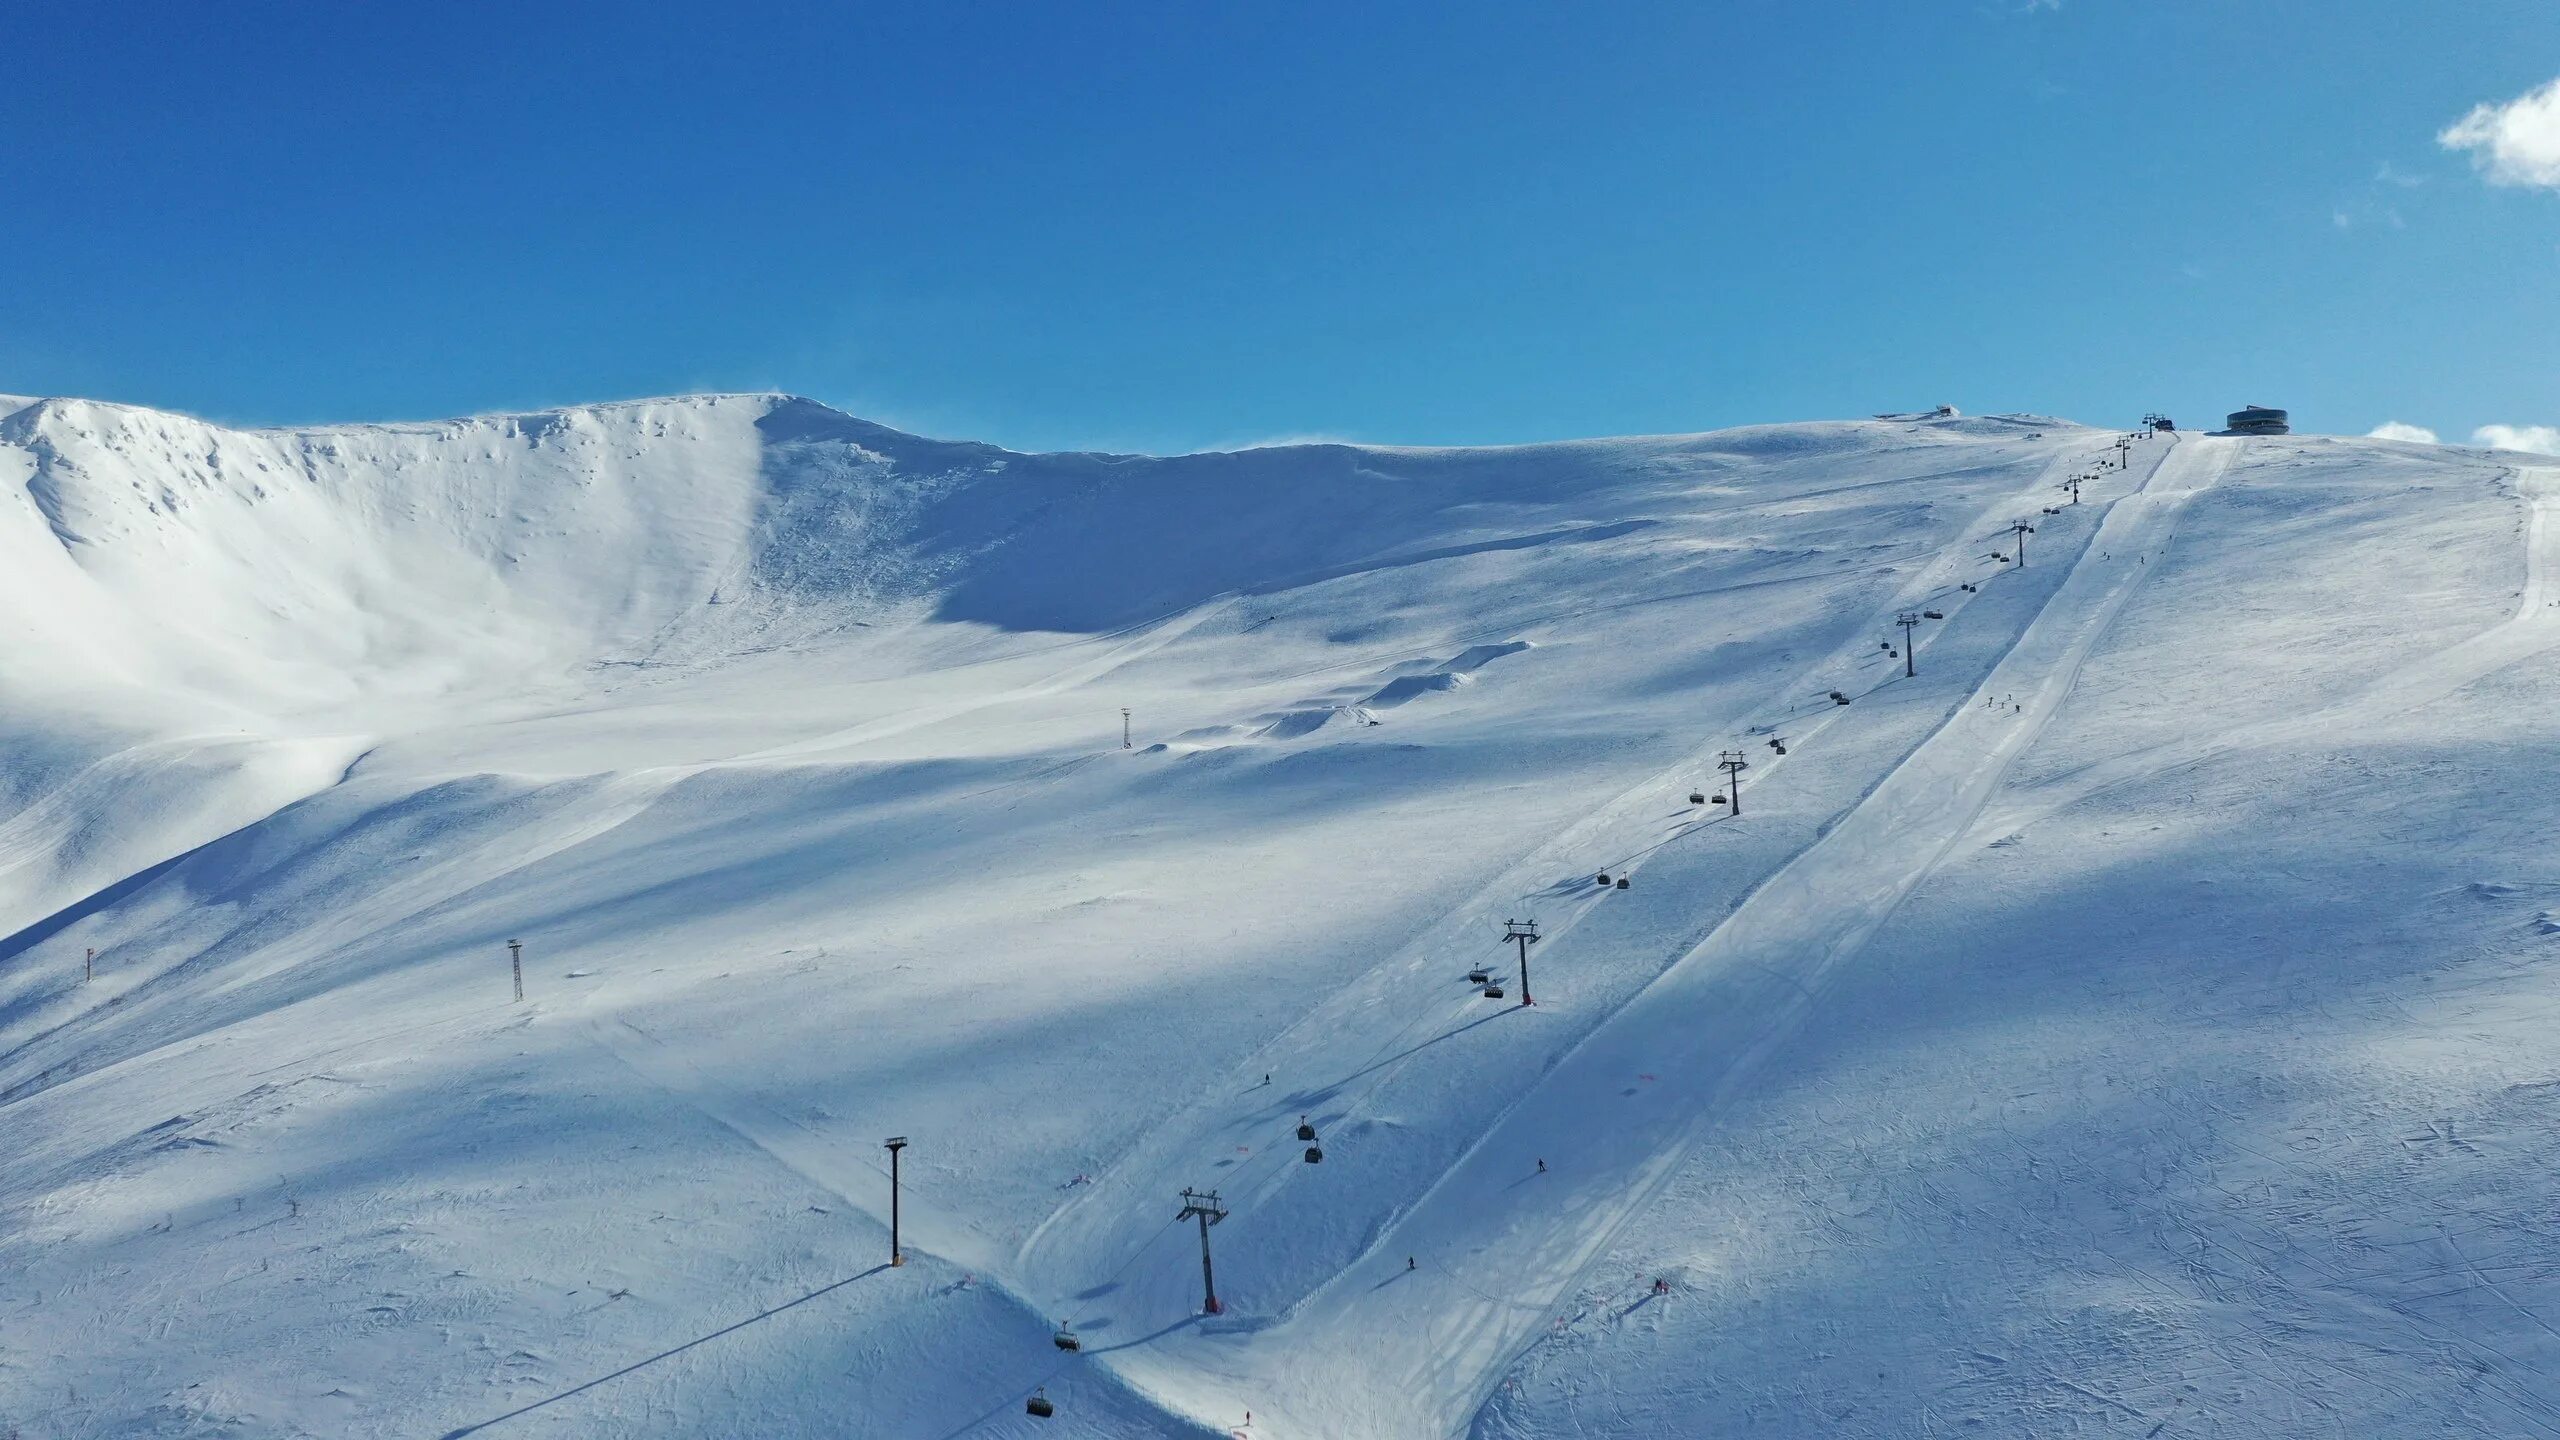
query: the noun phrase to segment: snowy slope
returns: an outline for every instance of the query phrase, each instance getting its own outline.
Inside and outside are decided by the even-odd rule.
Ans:
[[[786,396],[732,394],[430,424],[247,432],[91,401],[0,404],[0,1144],[0,1413],[29,1435],[1191,1435],[1319,1435],[2058,1432],[2393,1433],[2432,1415],[2500,1434],[2560,1428],[2548,1402],[2560,1288],[2524,1246],[2550,1159],[2529,1120],[2560,1059],[2537,1033],[2560,881],[2529,841],[2552,729],[2546,478],[2526,457],[2320,438],[2144,440],[2070,505],[2057,482],[2115,455],[2112,432],[2007,418],[1817,424],[1481,451],[1312,446],[1173,458],[1025,454],[907,436]],[[1532,1008],[1476,993],[1506,919],[1537,919]],[[1184,1188],[1217,1189],[1219,1315],[1206,1317]],[[904,1134],[906,1268],[887,1269],[886,1135]],[[1727,750],[1748,758],[1741,816],[1689,801]],[[527,1001],[511,1001],[508,939],[525,942]],[[1923,610],[1912,678],[1893,619]]]

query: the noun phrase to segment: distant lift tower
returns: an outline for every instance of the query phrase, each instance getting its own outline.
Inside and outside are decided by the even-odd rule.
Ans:
[[[2015,537],[2015,551],[2017,564],[2022,570],[2026,565],[2024,540],[2027,535],[2034,533],[2034,527],[2022,519],[2014,521],[2010,529]]]
[[[1906,662],[1906,678],[1917,677],[1912,640],[1915,629],[1921,618],[1917,612],[1905,611],[1900,613],[1896,623],[1904,630],[1903,657]]]

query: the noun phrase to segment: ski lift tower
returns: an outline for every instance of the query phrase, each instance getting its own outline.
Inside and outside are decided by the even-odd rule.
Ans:
[[[1750,766],[1744,756],[1739,750],[1726,750],[1721,752],[1716,768],[1725,771],[1725,793],[1729,802],[1729,813],[1738,819],[1740,810],[1739,773]],[[1847,703],[1836,690],[1833,697],[1840,703]]]
[[[1535,919],[1527,921],[1506,920],[1506,931],[1501,943],[1517,943],[1521,991],[1521,1005],[1528,1006],[1534,1003],[1531,996],[1526,958],[1528,946],[1537,943],[1541,937]]]
[[[1228,1212],[1223,1206],[1216,1191],[1197,1192],[1185,1187],[1181,1197],[1185,1205],[1176,1220],[1198,1218],[1204,1281],[1204,1313],[1221,1314],[1224,1308],[1215,1293],[1208,1227],[1227,1219]]]

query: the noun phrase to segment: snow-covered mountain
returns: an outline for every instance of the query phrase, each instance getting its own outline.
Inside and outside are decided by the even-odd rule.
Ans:
[[[2529,1433],[2560,1429],[2560,1267],[2543,1258],[2560,1068],[2560,870],[2542,836],[2560,735],[2552,476],[2530,456],[2326,437],[2140,439],[2034,417],[1854,421],[1480,451],[1306,445],[1198,456],[1033,455],[904,435],[790,396],[722,394],[427,424],[252,432],[92,401],[0,399],[0,1418],[26,1436],[1356,1436]],[[1215,1316],[1183,1191],[1216,1191]],[[888,1136],[902,1135],[904,1267],[888,1267]],[[1527,1006],[1505,929],[1534,919]]]

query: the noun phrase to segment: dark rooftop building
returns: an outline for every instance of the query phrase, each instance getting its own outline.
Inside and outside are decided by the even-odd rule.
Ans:
[[[2227,433],[2250,435],[2287,435],[2290,429],[2288,412],[2281,409],[2252,406],[2231,413],[2227,418]]]

